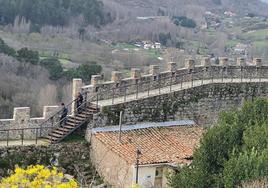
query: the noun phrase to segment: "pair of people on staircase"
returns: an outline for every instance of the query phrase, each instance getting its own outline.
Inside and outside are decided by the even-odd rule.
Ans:
[[[68,110],[64,103],[61,104],[62,108],[62,113],[60,117],[60,126],[65,125],[67,120]],[[77,112],[78,114],[82,112],[82,108],[83,100],[84,100],[82,94],[79,92],[78,94],[75,103],[76,101]]]

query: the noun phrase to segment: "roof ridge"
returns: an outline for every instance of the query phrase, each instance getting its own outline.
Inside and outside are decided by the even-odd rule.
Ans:
[[[196,125],[195,121],[191,120],[177,120],[177,121],[159,122],[151,122],[139,124],[131,125],[126,125],[122,126],[122,131],[128,131],[141,129],[156,128],[164,127],[181,126],[185,126]],[[119,126],[108,126],[106,127],[102,127],[94,128],[92,129],[92,133],[107,132],[115,132],[119,131]]]

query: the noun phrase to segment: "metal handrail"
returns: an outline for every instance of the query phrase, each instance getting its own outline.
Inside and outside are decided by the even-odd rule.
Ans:
[[[44,125],[50,121],[53,120],[54,117],[59,117],[60,113],[62,113],[63,109],[61,109],[52,115],[46,120],[39,125],[40,127],[44,127],[42,126]],[[70,102],[66,105],[64,106],[67,108],[71,107],[75,102],[76,104],[76,102],[78,98],[76,98]],[[89,92],[85,92],[81,95],[85,95],[84,98],[86,96],[87,99],[87,93]]]

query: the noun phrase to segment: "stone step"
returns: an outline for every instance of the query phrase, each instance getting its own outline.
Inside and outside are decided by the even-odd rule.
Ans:
[[[84,118],[82,121],[82,118],[77,117],[75,118],[74,116],[73,118],[69,118],[67,122],[68,125],[68,122],[74,123],[77,124],[75,123],[80,123],[84,122]]]
[[[50,136],[54,138],[62,138],[64,136],[62,135],[57,133],[51,132],[53,133],[49,133],[49,137]]]
[[[54,133],[62,135],[62,136],[66,135],[66,132],[59,130],[55,129],[57,130],[55,130],[51,133]]]
[[[59,130],[63,132],[67,132],[67,134],[70,130],[71,129],[67,129],[65,128],[60,127],[56,129]]]
[[[68,126],[77,127],[79,125],[81,124],[78,122],[75,123],[75,122],[68,121],[64,127]]]
[[[78,116],[74,116],[76,117],[71,117],[68,119],[73,120],[77,120],[84,121],[85,119],[86,118],[82,118]]]
[[[65,125],[67,126],[64,126],[64,128],[68,128],[70,131],[74,129],[75,127],[69,125]]]

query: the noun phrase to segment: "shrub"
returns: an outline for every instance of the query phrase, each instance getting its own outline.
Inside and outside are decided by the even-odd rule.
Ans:
[[[1,188],[10,188],[8,187],[17,188],[57,188],[77,188],[78,186],[74,179],[67,180],[64,176],[63,173],[59,172],[56,168],[51,169],[51,170],[41,165],[38,165],[34,166],[30,166],[26,168],[28,169],[24,169],[17,167],[12,175],[6,178],[3,178],[1,182]]]

